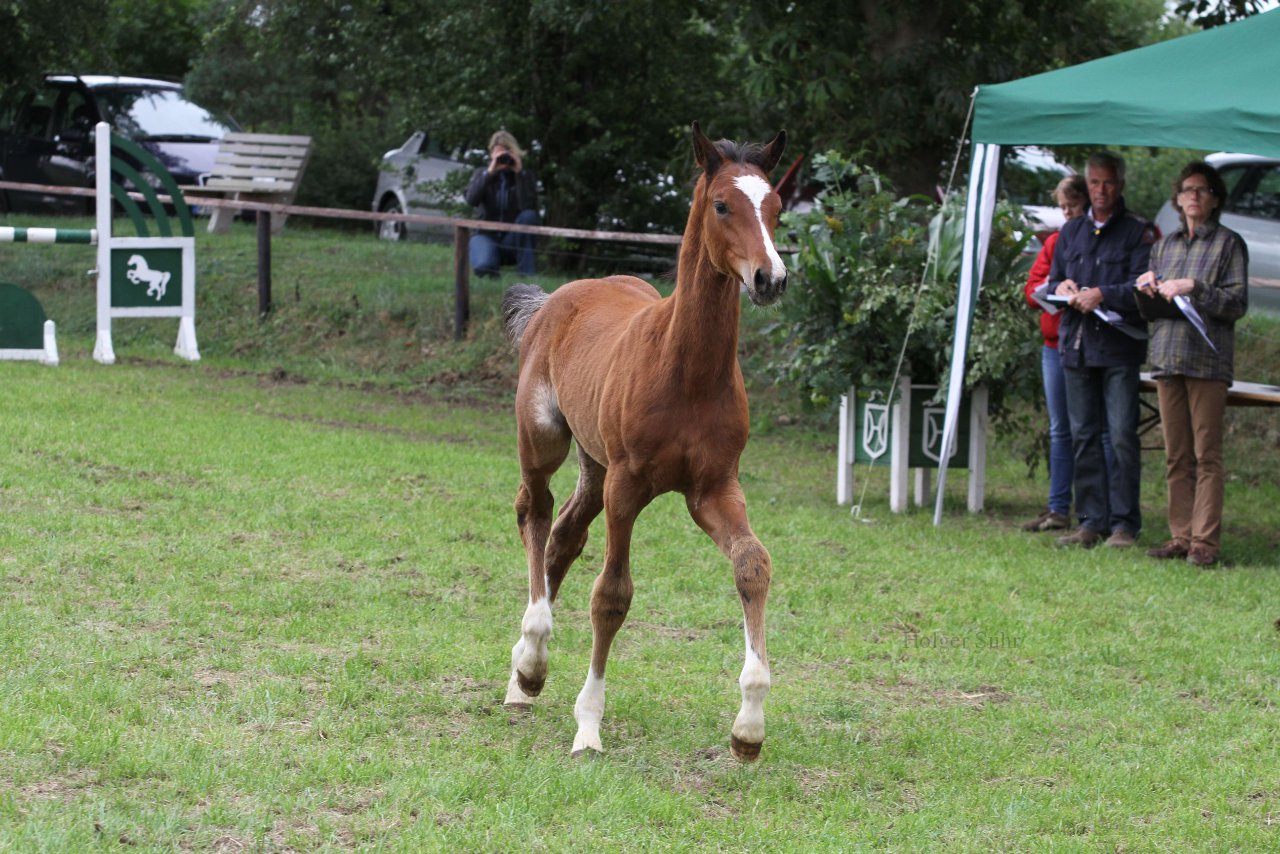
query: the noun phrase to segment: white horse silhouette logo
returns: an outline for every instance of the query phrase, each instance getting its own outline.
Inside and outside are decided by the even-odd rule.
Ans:
[[[136,284],[147,283],[147,296],[154,296],[158,302],[164,298],[167,285],[172,274],[168,272],[150,269],[144,257],[135,253],[128,260],[129,267],[126,276],[131,283]]]

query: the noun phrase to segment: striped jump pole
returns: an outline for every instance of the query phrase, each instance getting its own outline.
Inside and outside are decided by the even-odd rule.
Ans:
[[[0,227],[0,243],[72,244],[96,245],[98,241],[98,229],[68,229],[41,227]]]

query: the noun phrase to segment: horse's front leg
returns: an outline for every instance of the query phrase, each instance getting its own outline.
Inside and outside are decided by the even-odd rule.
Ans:
[[[736,587],[743,607],[746,645],[744,667],[739,678],[742,702],[731,732],[731,751],[740,761],[749,762],[758,759],[765,733],[763,704],[771,685],[765,638],[765,608],[771,577],[771,559],[769,553],[752,531],[747,518],[745,500],[738,483],[734,482],[710,495],[689,496],[687,502],[691,515],[732,562]]]
[[[591,600],[591,620],[593,635],[591,661],[587,678],[574,706],[574,714],[578,727],[571,753],[577,757],[587,751],[603,752],[599,729],[603,718],[605,687],[605,671],[612,642],[624,622],[632,600],[633,588],[629,565],[629,549],[635,518],[652,497],[641,493],[641,487],[619,472],[620,467],[609,469],[605,477],[604,508],[606,523],[606,551],[604,567],[594,583]]]

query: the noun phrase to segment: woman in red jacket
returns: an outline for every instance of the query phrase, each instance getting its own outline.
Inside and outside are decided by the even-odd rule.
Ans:
[[[1072,442],[1063,374],[1058,351],[1058,333],[1060,313],[1048,313],[1032,295],[1048,278],[1059,234],[1055,232],[1047,237],[1030,273],[1024,290],[1027,303],[1033,308],[1041,311],[1040,326],[1044,341],[1042,352],[1042,372],[1049,423],[1050,446],[1049,453],[1050,487],[1047,510],[1021,526],[1024,531],[1035,532],[1065,529],[1069,527],[1074,473]],[[1088,203],[1087,184],[1082,176],[1074,175],[1061,180],[1054,192],[1055,199],[1067,220],[1082,215]]]

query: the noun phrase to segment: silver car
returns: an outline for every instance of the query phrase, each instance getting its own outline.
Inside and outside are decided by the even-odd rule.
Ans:
[[[1280,312],[1280,159],[1228,153],[1218,153],[1207,156],[1206,161],[1220,172],[1228,190],[1228,195],[1222,206],[1221,223],[1242,235],[1249,249],[1250,309],[1262,309],[1272,313]],[[1157,215],[1156,222],[1162,233],[1168,234],[1180,227],[1179,214],[1167,200]]]
[[[440,207],[440,185],[436,184],[455,171],[468,168],[464,163],[429,152],[429,141],[426,132],[417,131],[408,138],[403,145],[384,154],[378,176],[372,207],[375,212],[388,212],[433,215],[446,215]],[[449,231],[446,227],[396,221],[376,222],[376,232],[381,239],[397,241],[406,239],[410,234],[422,234],[432,236],[447,236]]]

